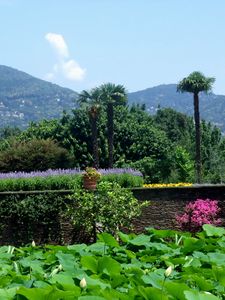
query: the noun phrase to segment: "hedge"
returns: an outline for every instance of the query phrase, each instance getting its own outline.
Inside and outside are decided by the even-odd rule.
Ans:
[[[67,174],[65,175],[58,175],[43,177],[18,178],[10,178],[0,179],[0,192],[7,191],[23,191],[44,190],[63,190],[72,189],[76,186],[81,186],[82,184],[81,175],[73,174],[74,175]],[[141,187],[143,184],[143,178],[139,176],[135,176],[130,174],[111,174],[107,175],[103,175],[99,181],[106,181],[115,182],[126,188],[133,187]]]

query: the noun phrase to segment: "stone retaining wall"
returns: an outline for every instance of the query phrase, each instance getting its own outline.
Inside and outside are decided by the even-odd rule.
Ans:
[[[141,217],[134,221],[135,228],[137,232],[143,231],[145,227],[153,227],[161,229],[174,229],[178,227],[175,221],[175,215],[182,212],[186,204],[197,199],[210,199],[219,201],[219,206],[221,209],[220,216],[223,222],[223,225],[225,225],[225,185],[197,185],[190,187],[183,187],[161,188],[151,188],[133,189],[134,195],[141,201],[145,200],[149,200],[150,202],[148,206],[144,208]]]
[[[132,189],[135,197],[141,201],[148,200],[149,204],[147,207],[143,208],[142,215],[133,222],[136,233],[143,232],[146,227],[152,227],[160,229],[176,229],[177,225],[175,222],[175,218],[176,214],[182,213],[184,207],[188,202],[193,201],[199,198],[203,199],[207,199],[207,198],[219,201],[219,205],[221,209],[221,218],[224,223],[221,224],[225,226],[225,185],[197,185],[199,186],[170,188],[138,188]],[[54,227],[55,234],[58,238],[57,239],[47,240],[43,239],[49,229],[37,224],[35,240],[41,243],[66,243],[64,244],[79,242],[80,236],[77,232],[73,232],[73,228],[67,220],[56,220],[57,226]],[[24,231],[24,238],[26,235],[26,224],[24,224],[24,228],[18,228],[13,221],[6,224],[5,229],[0,235],[0,244],[16,244],[21,242],[13,234],[17,232],[23,235]],[[28,192],[0,192],[0,200],[10,195],[17,194],[22,198],[33,194],[44,194],[53,193],[63,195],[68,195],[73,191],[32,191]],[[24,239],[23,244],[28,242]]]

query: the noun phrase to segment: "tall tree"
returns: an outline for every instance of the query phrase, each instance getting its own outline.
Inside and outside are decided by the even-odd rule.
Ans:
[[[97,168],[99,167],[99,159],[98,138],[98,126],[97,126],[101,105],[100,90],[97,88],[95,88],[89,91],[89,92],[84,90],[79,94],[78,99],[78,103],[82,106],[87,109],[89,116],[90,123],[91,127],[92,137],[93,157],[94,163],[94,167]]]
[[[99,89],[101,91],[101,95],[102,99],[106,106],[107,114],[107,127],[108,149],[108,159],[109,159],[108,163],[108,167],[111,168],[113,167],[113,162],[114,140],[114,106],[121,105],[125,106],[127,102],[127,95],[125,87],[122,85],[116,85],[112,83],[107,83],[100,86]]]
[[[215,80],[214,78],[206,77],[201,73],[199,72],[193,72],[187,77],[182,80],[178,83],[177,90],[181,92],[188,92],[193,94],[194,106],[194,110],[195,130],[195,134],[196,156],[196,168],[197,182],[200,183],[201,181],[201,141],[200,122],[199,101],[199,93],[202,92],[207,92],[211,91],[212,87],[212,83],[213,84]]]

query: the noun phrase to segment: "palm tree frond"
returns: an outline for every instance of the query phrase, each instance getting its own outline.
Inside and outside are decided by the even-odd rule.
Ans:
[[[188,77],[186,77],[178,83],[177,87],[177,91],[182,92],[187,92],[199,94],[197,93],[201,92],[209,92],[212,90],[212,86],[215,81],[215,78],[211,77],[206,77],[200,72],[194,71],[196,72],[191,73]]]

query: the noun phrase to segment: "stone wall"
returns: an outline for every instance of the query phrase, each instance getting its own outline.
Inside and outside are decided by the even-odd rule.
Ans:
[[[153,227],[159,229],[176,229],[175,217],[177,213],[182,213],[184,207],[188,202],[196,200],[197,198],[218,200],[221,212],[222,225],[225,225],[225,185],[199,185],[197,186],[189,187],[167,188],[155,188],[151,189],[147,188],[140,188],[132,189],[135,197],[141,201],[148,200],[149,204],[147,207],[143,208],[142,215],[133,222],[136,233],[143,232],[146,227]],[[48,228],[47,224],[44,226],[40,226],[40,224],[36,224],[35,234],[33,234],[32,238],[39,243],[47,243],[68,244],[80,242],[87,242],[89,237],[84,236],[81,231],[75,232],[73,227],[68,221],[58,217],[55,221],[53,228]],[[7,224],[3,224],[5,229],[0,228],[0,245],[11,244],[15,245],[20,244],[25,244],[30,242],[29,232],[27,232],[27,223],[23,223],[19,228],[17,223],[13,218],[8,220],[7,219]],[[21,198],[34,194],[50,194],[66,196],[72,192],[70,191],[33,191],[29,192],[0,192],[0,201],[10,195],[16,195]]]
[[[225,225],[225,185],[199,185],[190,187],[156,188],[151,189],[147,188],[137,189],[133,189],[134,195],[141,201],[146,200],[150,201],[149,205],[143,209],[142,215],[138,219],[134,221],[135,231],[139,232],[143,231],[145,227],[152,227],[160,229],[176,229],[177,225],[175,221],[175,215],[181,213],[186,204],[197,199],[210,199],[219,201],[219,206],[221,209],[220,216],[223,222],[223,225]]]

